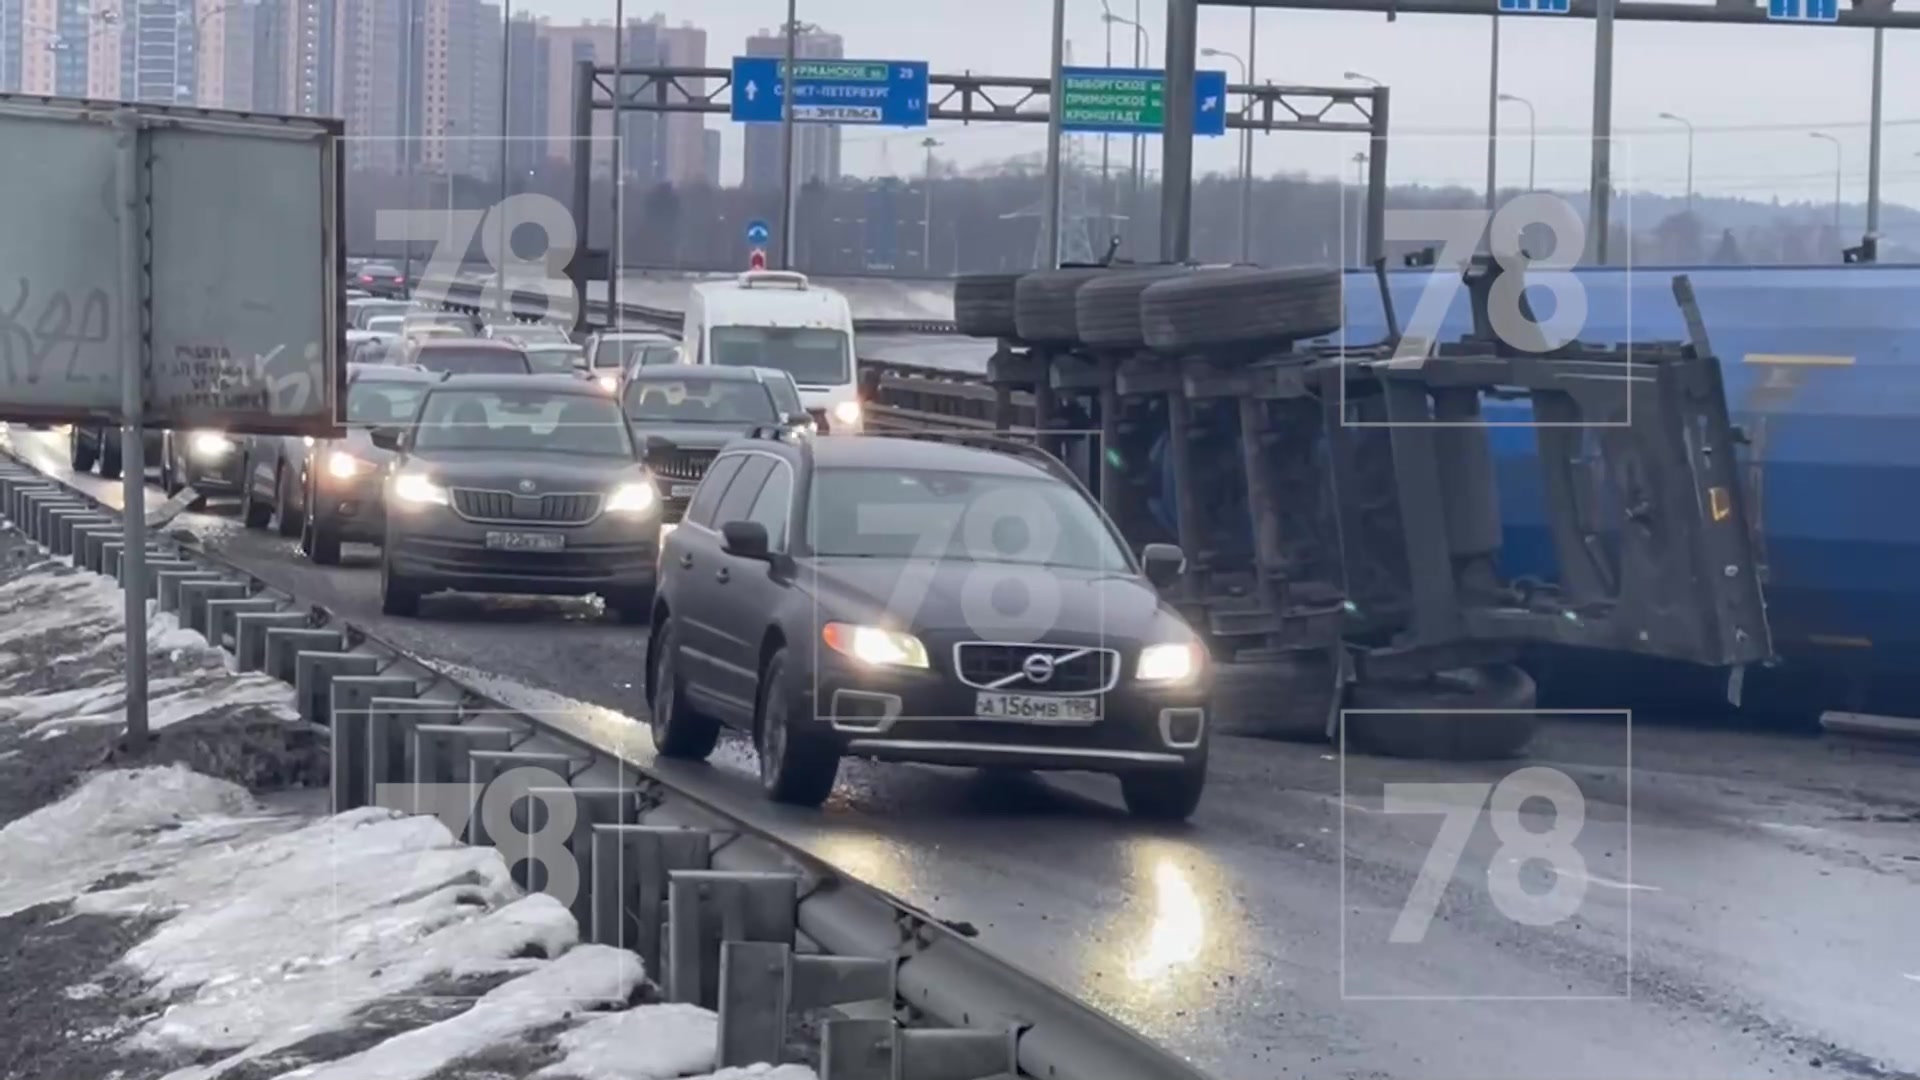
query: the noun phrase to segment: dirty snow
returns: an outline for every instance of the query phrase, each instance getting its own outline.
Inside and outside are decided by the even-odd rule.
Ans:
[[[687,1004],[662,1004],[642,1007],[596,1019],[561,1036],[557,1043],[566,1057],[536,1074],[536,1078],[554,1077],[569,1080],[671,1080],[713,1069],[717,1032],[717,1018],[711,1011]]]
[[[451,1064],[488,1048],[569,1019],[585,1009],[623,1006],[642,982],[641,960],[631,952],[603,945],[585,945],[482,996],[467,1013],[396,1036],[366,1051],[329,1063],[310,1066],[285,1075],[284,1080],[423,1080]]]
[[[811,1068],[798,1064],[785,1064],[777,1066],[759,1064],[750,1066],[726,1068],[702,1077],[689,1078],[692,1080],[819,1080]]]

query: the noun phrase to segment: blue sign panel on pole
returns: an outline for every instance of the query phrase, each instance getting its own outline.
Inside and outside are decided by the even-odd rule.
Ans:
[[[1164,130],[1165,72],[1155,69],[1067,67],[1063,69],[1063,130],[1076,133],[1159,134]],[[1195,136],[1222,136],[1227,132],[1228,80],[1225,71],[1202,71],[1195,72],[1194,129]]]
[[[1569,0],[1499,0],[1498,9],[1501,13],[1514,14],[1567,14],[1570,9]]]
[[[1788,21],[1833,23],[1839,20],[1839,0],[1768,0],[1768,19],[1776,21]]]
[[[746,238],[749,244],[756,247],[763,247],[769,242],[771,233],[769,224],[763,220],[756,219],[749,222],[746,227]]]
[[[929,67],[925,61],[856,60],[796,58],[794,67],[794,121],[922,128],[928,124]],[[781,103],[784,92],[783,57],[734,57],[732,69],[731,120],[747,123],[779,123],[783,119]]]

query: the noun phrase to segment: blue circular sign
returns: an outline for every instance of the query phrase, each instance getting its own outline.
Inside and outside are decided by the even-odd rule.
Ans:
[[[753,220],[748,223],[746,229],[746,237],[749,243],[755,245],[764,245],[770,238],[770,227],[764,220]]]

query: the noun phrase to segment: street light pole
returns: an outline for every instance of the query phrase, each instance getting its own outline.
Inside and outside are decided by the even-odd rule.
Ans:
[[[506,218],[505,206],[509,195],[509,172],[511,49],[512,0],[503,0],[500,104],[502,109],[501,124],[501,143],[499,157],[499,205],[495,210],[497,237],[495,315],[497,320],[504,322],[510,306],[507,299],[506,265],[510,257],[509,247],[511,239]]]
[[[1835,155],[1833,214],[1834,226],[1837,238],[1841,223],[1842,171],[1843,161],[1843,151],[1840,139],[1830,134],[1816,131],[1809,133],[1810,137],[1828,142],[1834,147]]]
[[[1052,269],[1060,265],[1063,174],[1062,161],[1063,100],[1066,0],[1054,0],[1052,28],[1048,134],[1045,163],[1046,175],[1046,202],[1043,215],[1043,237],[1044,265],[1039,269]]]
[[[1359,265],[1365,265],[1363,226],[1365,201],[1366,170],[1369,158],[1365,151],[1357,151],[1351,159],[1355,166],[1355,180],[1356,204],[1354,216],[1354,249]]]
[[[1670,112],[1661,112],[1659,118],[1678,123],[1685,127],[1687,143],[1686,162],[1686,210],[1690,215],[1694,209],[1694,159],[1695,129],[1693,124],[1685,118]]]
[[[1882,106],[1883,89],[1884,29],[1877,27],[1873,30],[1869,158],[1869,182],[1865,244],[1871,249],[1876,243],[1879,231],[1881,192]]]
[[[931,265],[931,248],[934,168],[935,164],[934,149],[944,144],[930,136],[923,139],[921,144],[926,154],[924,183],[925,187],[923,217],[923,270],[930,273]]]
[[[1145,151],[1140,136],[1134,135],[1130,137],[1129,232],[1133,231],[1139,218],[1140,198],[1145,167]],[[1116,24],[1128,26],[1134,30],[1134,52],[1132,64],[1134,69],[1141,69],[1145,63],[1145,56],[1150,53],[1150,37],[1140,18],[1139,2],[1136,0],[1135,18],[1130,19],[1103,11],[1103,21],[1110,26]]]
[[[614,138],[611,158],[613,211],[610,223],[608,286],[608,323],[618,330],[624,330],[624,308],[621,296],[623,265],[625,144],[624,117],[626,102],[624,69],[626,22],[624,14],[624,0],[615,0],[614,55],[615,76],[614,105],[612,128]]]
[[[1251,262],[1249,251],[1251,230],[1251,128],[1243,128],[1241,133],[1240,192],[1239,224],[1241,237],[1240,262]],[[1201,56],[1222,58],[1232,60],[1239,67],[1242,84],[1251,83],[1251,77],[1247,62],[1234,52],[1219,49],[1206,48],[1201,50]],[[1250,18],[1254,12],[1250,9]]]
[[[1111,134],[1103,132],[1101,136],[1101,194],[1102,224],[1106,239],[1110,240],[1113,233],[1113,211],[1110,172],[1111,146]],[[1104,66],[1111,70],[1113,64],[1112,33],[1114,22],[1109,0],[1101,0],[1102,10],[1102,19],[1105,41]]]
[[[1500,31],[1501,21],[1497,9],[1491,18],[1488,115],[1486,194],[1486,208],[1489,216],[1495,211],[1497,198],[1497,169],[1498,109],[1501,97],[1500,88]]]
[[[1526,108],[1528,116],[1528,176],[1527,189],[1529,193],[1536,191],[1537,131],[1536,117],[1534,105],[1529,99],[1508,93],[1501,93],[1498,97],[1498,101],[1520,104]]]

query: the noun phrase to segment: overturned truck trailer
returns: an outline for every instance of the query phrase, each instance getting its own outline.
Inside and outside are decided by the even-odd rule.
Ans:
[[[1515,333],[1487,317],[1500,266],[1479,260],[1465,270],[1476,330],[1460,341],[1429,346],[1393,330],[1377,345],[1315,345],[1340,329],[1342,279],[1336,270],[1114,265],[962,278],[955,288],[960,331],[998,342],[984,378],[880,364],[865,368],[869,431],[954,427],[1030,438],[1076,469],[1132,544],[1178,543],[1190,569],[1169,598],[1207,635],[1218,669],[1220,729],[1277,738],[1333,738],[1347,712],[1347,739],[1371,752],[1420,757],[1500,757],[1521,751],[1535,727],[1536,686],[1515,661],[1535,645],[1634,653],[1741,671],[1772,651],[1720,372],[1686,278],[1672,282],[1691,340],[1601,348]],[[1501,516],[1484,402],[1528,397],[1544,506],[1559,567],[1554,583],[1501,577]]]

